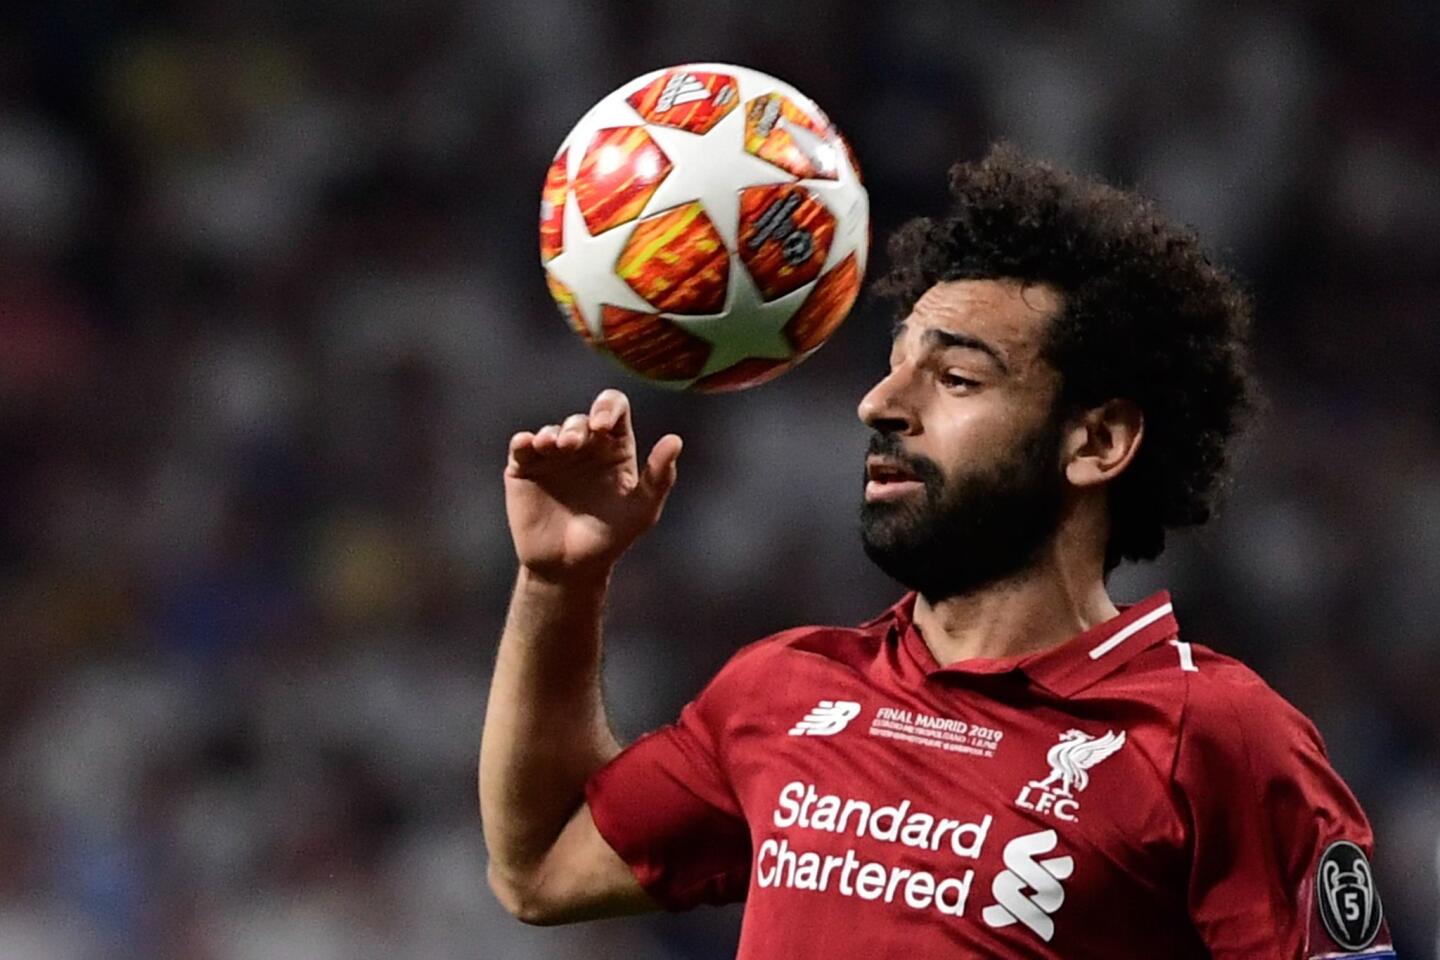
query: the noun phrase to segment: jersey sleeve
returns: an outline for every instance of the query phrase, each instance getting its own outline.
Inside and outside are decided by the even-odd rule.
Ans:
[[[1246,669],[1222,670],[1223,676],[1195,680],[1188,695],[1174,780],[1188,821],[1188,905],[1193,924],[1215,960],[1306,960],[1363,957],[1373,960],[1394,956],[1369,864],[1374,852],[1372,832],[1361,807],[1330,763],[1315,726]]]
[[[667,910],[683,910],[703,903],[716,904],[743,901],[749,883],[751,848],[749,831],[726,768],[723,752],[725,729],[743,695],[747,663],[756,644],[735,656],[681,713],[677,721],[638,740],[590,778],[586,788],[587,801],[600,834],[631,868],[642,887]]]

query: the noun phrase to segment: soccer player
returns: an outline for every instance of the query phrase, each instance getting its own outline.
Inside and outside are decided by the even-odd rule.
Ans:
[[[625,396],[607,389],[587,412],[512,438],[503,483],[520,570],[496,664],[481,748],[479,785],[492,889],[522,921],[546,923],[745,900],[739,957],[832,960],[849,957],[1272,958],[1394,957],[1371,872],[1372,832],[1310,723],[1241,663],[1183,639],[1180,611],[1164,591],[1130,605],[1112,603],[1105,578],[1119,564],[1160,555],[1167,530],[1206,522],[1227,467],[1226,447],[1252,401],[1244,347],[1251,305],[1230,276],[1206,257],[1194,236],[1137,196],[1001,149],[951,170],[952,212],[906,225],[890,243],[891,271],[880,287],[900,304],[888,373],[860,400],[859,417],[871,431],[860,523],[867,556],[912,592],[865,625],[795,627],[742,649],[672,724],[622,750],[607,727],[599,685],[602,610],[616,560],[658,517],[676,478],[681,439],[668,434],[641,460]]]

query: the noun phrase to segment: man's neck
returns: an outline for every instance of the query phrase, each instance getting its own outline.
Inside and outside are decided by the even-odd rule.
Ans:
[[[1099,576],[1076,578],[1073,582],[1044,565],[1015,578],[991,584],[975,592],[930,603],[922,596],[916,599],[914,623],[938,664],[944,666],[966,659],[1007,657],[1035,653],[1057,647],[1076,635],[1119,614]]]

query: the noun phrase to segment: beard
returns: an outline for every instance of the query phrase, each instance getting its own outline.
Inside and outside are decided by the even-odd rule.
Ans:
[[[1057,532],[1063,507],[1064,478],[1058,462],[1063,420],[1052,412],[1038,428],[1020,439],[998,464],[948,480],[938,464],[926,457],[905,453],[899,434],[877,433],[871,437],[868,454],[893,458],[923,482],[923,495],[890,500],[862,502],[861,529],[865,552],[883,572],[932,603],[966,594],[1026,571]]]

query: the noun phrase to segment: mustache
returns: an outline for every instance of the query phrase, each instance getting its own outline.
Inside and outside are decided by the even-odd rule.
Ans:
[[[871,435],[866,456],[876,456],[891,459],[912,473],[931,490],[943,487],[944,475],[939,465],[927,457],[906,451],[898,434],[877,432]]]

